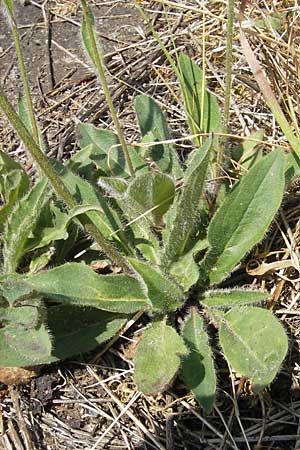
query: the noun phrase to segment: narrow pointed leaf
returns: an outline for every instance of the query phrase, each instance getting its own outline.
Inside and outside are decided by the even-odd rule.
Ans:
[[[138,95],[135,99],[135,109],[142,137],[144,142],[157,142],[159,143],[150,147],[146,150],[145,155],[155,162],[164,173],[172,174],[176,178],[182,178],[182,169],[181,169],[176,151],[172,144],[168,143],[160,143],[158,142],[171,140],[167,122],[158,104],[150,97],[146,95]],[[149,137],[146,140],[145,137]]]
[[[270,294],[259,291],[243,289],[225,289],[223,290],[210,290],[206,291],[203,298],[200,299],[201,303],[209,307],[230,307],[239,306],[258,303],[265,301],[270,295]]]
[[[135,278],[125,275],[98,275],[86,265],[78,263],[69,263],[45,272],[32,275],[24,278],[27,284],[40,294],[49,299],[57,300],[61,303],[66,303],[85,306],[91,306],[108,311],[124,313],[131,313],[141,309],[148,309],[151,305],[143,288]]]
[[[161,312],[166,313],[169,311],[173,311],[181,307],[184,298],[182,289],[171,279],[158,268],[151,265],[132,258],[128,258],[131,264],[137,272],[143,279],[147,288],[147,295],[153,306],[153,312]]]
[[[187,351],[182,339],[171,326],[167,326],[164,321],[154,323],[151,327],[145,331],[139,343],[134,360],[135,368],[134,380],[140,390],[147,395],[155,394],[164,391],[172,382],[179,368],[181,356],[186,355]]]
[[[181,54],[179,56],[179,68],[180,77],[179,79],[184,98],[185,106],[191,131],[193,134],[202,133],[217,132],[221,130],[221,117],[220,110],[217,103],[216,97],[211,94],[207,91],[203,82],[203,72],[187,55]],[[200,143],[199,138],[195,141]],[[204,96],[204,100],[202,100],[203,94]]]
[[[283,328],[278,320],[274,317],[270,311],[260,308],[244,308],[234,309],[225,314],[219,332],[219,339],[226,358],[235,371],[245,376],[252,378],[255,392],[258,392],[271,383],[279,370],[288,350],[288,339]]]
[[[22,198],[29,188],[29,178],[21,166],[6,154],[0,150],[0,193],[3,203],[0,208],[0,231],[3,231],[4,225],[7,219],[7,218],[19,199]]]
[[[282,152],[275,150],[261,161],[255,164],[252,168],[232,190],[216,213],[208,229],[208,238],[211,249],[205,261],[206,270],[212,269],[210,275],[210,284],[217,283],[224,279],[247,252],[258,242],[262,239],[280,206],[284,189],[285,158]]]
[[[182,366],[183,374],[186,386],[191,390],[202,408],[207,413],[211,412],[214,403],[216,388],[216,377],[212,353],[208,340],[207,334],[204,328],[203,320],[195,308],[192,310],[184,325],[183,332],[182,334],[186,345],[190,352],[183,360]]]
[[[89,57],[95,66],[95,57],[87,28],[85,17],[83,17],[82,22],[81,31],[83,44],[86,51]],[[97,42],[97,39],[96,34],[94,28],[94,17],[92,12],[89,6],[87,5],[89,17],[90,22],[92,26],[92,31],[94,35],[95,42]]]
[[[165,243],[165,258],[167,264],[174,261],[184,253],[185,247],[193,232],[200,213],[201,205],[201,198],[209,160],[209,156],[211,147],[211,141],[209,138],[202,147],[196,151],[193,158],[190,163],[184,177],[184,181],[181,194],[176,204],[176,212],[175,212],[172,226]]]
[[[21,258],[23,256],[27,241],[35,226],[39,217],[39,215],[45,203],[49,197],[49,190],[47,178],[41,178],[27,195],[21,199],[17,206],[10,215],[4,231],[3,238],[4,243],[3,252],[3,260],[4,258],[3,268],[5,273],[12,273],[16,271]]]

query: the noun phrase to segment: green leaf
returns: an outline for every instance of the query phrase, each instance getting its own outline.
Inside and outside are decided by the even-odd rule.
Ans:
[[[66,166],[78,175],[89,181],[93,180],[93,176],[95,169],[95,165],[94,161],[92,161],[90,157],[94,148],[93,144],[89,144],[78,151],[66,162]]]
[[[254,391],[258,392],[271,383],[279,370],[288,350],[288,339],[283,328],[278,320],[267,310],[260,308],[250,308],[244,308],[234,309],[225,314],[219,332],[219,339],[225,356],[229,363],[236,371],[242,375],[252,378],[254,386]]]
[[[21,276],[16,274],[12,274],[10,275],[0,275],[0,296],[3,298],[12,306],[17,302],[19,303],[26,300],[31,299],[34,293],[34,289],[24,280],[23,280]]]
[[[0,208],[0,230],[2,233],[7,218],[19,199],[23,197],[28,190],[29,186],[29,178],[21,166],[6,154],[0,150],[0,186],[1,202],[2,204]]]
[[[185,293],[198,281],[199,277],[199,269],[198,265],[195,261],[195,257],[200,251],[205,249],[208,245],[207,240],[203,239],[199,239],[193,247],[186,253],[182,256],[178,258],[178,260],[173,262],[168,268],[168,272],[174,280],[181,285]]]
[[[136,279],[127,275],[98,275],[91,269],[83,264],[77,263],[68,263],[51,270],[29,276],[24,279],[28,285],[32,287],[35,291],[49,299],[53,299],[62,303],[96,307],[103,310],[114,312],[127,313],[131,313],[141,309],[148,309],[151,305],[143,288]]]
[[[143,257],[154,264],[160,264],[160,246],[159,241],[154,234],[151,229],[148,221],[144,218],[140,218],[130,225],[130,230],[131,229],[134,235],[134,244],[135,248],[139,250]]]
[[[3,0],[3,2],[11,18],[15,17],[14,16],[14,7],[13,0]]]
[[[203,320],[195,308],[193,308],[186,321],[185,320],[182,336],[183,334],[184,341],[190,351],[190,352],[183,360],[182,366],[183,374],[186,386],[192,391],[195,397],[203,409],[207,414],[211,412],[214,403],[216,388],[216,377],[211,349],[208,341],[208,337],[204,327]]]
[[[163,322],[156,322],[148,329],[144,333],[138,345],[137,351],[134,360],[135,369],[134,380],[140,390],[147,395],[152,395],[164,391],[170,385],[178,370],[180,363],[180,357],[187,354],[187,350],[181,338],[172,327],[168,326]]]
[[[4,335],[4,328],[0,329],[0,366],[4,366],[21,367],[38,364],[47,364],[91,350],[116,334],[123,326],[127,320],[127,316],[108,312],[93,308],[83,308],[78,306],[68,305],[49,306],[47,317],[47,328],[51,336],[52,346],[51,354],[41,354],[38,360],[36,354],[33,360],[24,350],[21,354],[12,348],[7,346],[6,339]],[[23,349],[21,344],[19,349]]]
[[[97,185],[98,185],[107,193],[114,197],[118,197],[125,192],[128,186],[128,182],[124,179],[123,178],[111,177],[97,177]]]
[[[129,316],[104,311],[94,308],[83,308],[78,306],[68,305],[59,305],[48,308],[48,327],[51,332],[53,343],[53,348],[51,357],[48,362],[66,358],[77,354],[91,350],[100,344],[106,341],[116,334],[124,325]]]
[[[256,141],[262,141],[264,137],[264,130],[259,130],[254,132],[253,132],[239,145],[232,151],[233,155],[232,155],[235,160],[238,161],[239,166],[241,166],[248,171],[256,162],[260,161],[263,157],[263,151],[262,144]]]
[[[285,161],[284,154],[276,149],[261,161],[255,164],[252,168],[232,190],[214,216],[208,229],[208,238],[211,248],[205,260],[205,271],[211,270],[209,283],[213,284],[222,281],[247,252],[258,242],[262,239],[280,206],[284,189],[284,181]]]
[[[133,219],[139,216],[146,214],[146,218],[155,226],[159,226],[163,216],[169,208],[173,201],[175,193],[175,184],[171,177],[161,173],[153,172],[136,176],[129,185],[122,200],[125,204],[126,213]]]
[[[165,144],[159,142],[164,141],[172,139],[171,138],[168,128],[167,122],[158,104],[150,97],[146,95],[138,95],[135,99],[135,109],[142,137],[144,142],[158,142],[158,144],[152,146],[145,152],[145,156],[148,157],[158,165],[162,172],[171,174],[176,178],[182,178],[182,172],[176,151],[170,143]]]
[[[115,231],[122,229],[122,223],[117,213],[109,206],[108,201],[95,190],[92,185],[80,177],[73,174],[71,170],[61,164],[57,161],[53,161],[52,163],[59,174],[66,187],[79,204],[89,205],[99,207],[102,209],[103,213],[95,212],[88,212],[87,215],[91,221],[95,224],[105,237],[109,237],[111,235],[117,241],[123,243],[125,249],[127,242],[126,238],[121,234],[123,232],[115,233]]]
[[[112,131],[98,129],[91,124],[87,124],[79,123],[77,127],[79,134],[79,143],[81,147],[92,146],[89,155],[90,160],[94,162],[99,169],[101,170],[103,175],[117,177],[129,178],[131,173],[127,172],[125,158],[118,137]],[[143,170],[148,171],[147,165],[143,159],[139,155],[134,147],[129,147],[130,155],[131,160],[136,173]]]
[[[176,203],[176,211],[174,216],[172,228],[167,236],[167,240],[165,243],[165,255],[166,265],[177,259],[183,254],[187,243],[195,229],[195,226],[199,217],[202,203],[201,198],[208,165],[211,146],[211,139],[208,139],[203,146],[203,147],[196,151],[185,173],[182,191]]]
[[[74,218],[86,213],[90,211],[98,211],[103,212],[101,206],[78,205],[68,211],[68,214],[61,212],[57,207],[52,207],[52,211],[56,211],[56,220],[54,226],[50,227],[46,227],[41,229],[38,235],[38,241],[33,244],[35,245],[28,245],[30,250],[39,248],[44,247],[53,242],[57,240],[64,240],[68,239],[68,234],[67,229],[70,223]]]
[[[172,280],[159,269],[159,268],[133,258],[128,258],[129,262],[143,279],[147,288],[147,294],[153,306],[153,312],[161,312],[166,313],[170,311],[173,311],[182,306],[184,298],[182,289]]]
[[[201,303],[209,307],[214,307],[218,308],[239,306],[258,303],[265,301],[270,295],[270,294],[259,291],[243,289],[226,289],[222,290],[209,290],[205,292],[204,297],[200,299]]]
[[[187,55],[181,54],[179,56],[179,72],[181,75],[179,79],[184,98],[185,106],[191,131],[193,134],[202,133],[218,132],[221,131],[221,116],[216,97],[209,93],[205,88],[205,83],[203,80],[203,72]],[[201,143],[199,138],[194,141],[198,143]],[[202,101],[203,94],[205,99]]]
[[[5,341],[9,347],[22,357],[23,356],[29,361],[36,363],[42,358],[46,358],[50,356],[52,347],[51,340],[50,336],[43,322],[38,328],[34,329],[18,329],[10,327],[5,329],[4,335]]]
[[[4,244],[3,249],[3,268],[5,273],[12,273],[16,271],[20,261],[25,251],[27,241],[37,222],[42,209],[49,197],[49,193],[48,180],[45,178],[41,178],[27,195],[20,200],[16,208],[11,212],[4,230],[3,239]]]
[[[89,57],[93,63],[95,65],[96,65],[95,61],[95,57],[92,45],[91,44],[86,22],[85,18],[84,16],[82,20],[81,29],[82,41],[84,45],[84,47]],[[87,4],[89,19],[92,26],[92,34],[93,32],[95,42],[97,42],[97,38],[94,27],[94,17],[90,7]]]

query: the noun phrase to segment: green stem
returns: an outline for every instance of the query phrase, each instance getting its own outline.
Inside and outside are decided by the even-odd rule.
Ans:
[[[32,130],[33,137],[36,143],[39,143],[39,135],[33,107],[31,95],[25,67],[23,55],[18,31],[14,18],[12,16],[12,30],[18,61],[19,67],[25,95],[28,112]]]
[[[222,132],[224,135],[228,133],[228,127],[230,112],[231,93],[232,79],[232,58],[233,36],[234,10],[234,0],[228,0],[227,5],[227,22],[226,45],[226,79],[225,94],[224,115],[224,119]],[[224,139],[220,146],[218,157],[218,171],[222,170],[224,155],[224,151],[226,139]]]
[[[25,145],[33,159],[40,169],[43,174],[49,179],[57,196],[63,200],[69,208],[74,208],[77,204],[77,203],[69,192],[44,153],[41,150],[28,131],[8,100],[1,86],[0,87],[0,107],[3,111],[13,127]],[[120,267],[122,267],[125,272],[132,272],[132,268],[126,260],[102,234],[98,229],[91,221],[85,213],[79,219],[86,231],[93,237],[100,247],[114,263]]]
[[[93,61],[96,67],[102,86],[106,99],[118,136],[124,155],[127,165],[129,171],[132,177],[136,176],[135,175],[134,170],[130,157],[127,146],[122,131],[120,123],[115,109],[113,103],[105,76],[104,65],[102,54],[97,44],[93,30],[93,26],[91,22],[91,19],[88,5],[86,0],[81,0],[83,10],[84,18],[89,39],[91,46],[91,52],[93,56]]]

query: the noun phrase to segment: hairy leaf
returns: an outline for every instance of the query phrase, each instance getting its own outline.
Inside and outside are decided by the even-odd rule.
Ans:
[[[21,166],[6,154],[0,150],[0,192],[2,203],[0,210],[0,230],[2,233],[7,218],[19,199],[22,198],[29,188],[29,178]]]
[[[154,323],[151,327],[145,331],[139,343],[134,360],[135,368],[134,380],[140,390],[147,395],[155,394],[164,390],[170,385],[178,370],[180,363],[180,357],[187,354],[187,350],[181,338],[172,327],[169,326],[163,321]]]
[[[186,385],[193,393],[199,403],[206,413],[210,413],[213,407],[216,389],[216,377],[211,349],[208,341],[208,337],[204,327],[203,320],[195,308],[193,308],[186,321],[185,320],[182,336],[183,334],[184,341],[190,351],[190,352],[183,360],[182,368],[184,378]]]
[[[275,150],[262,160],[255,164],[252,168],[232,190],[214,216],[208,229],[208,238],[211,249],[205,260],[205,271],[211,269],[210,276],[210,284],[217,283],[224,279],[247,252],[258,242],[263,238],[269,226],[280,206],[284,189],[285,158],[281,151]]]
[[[126,213],[133,219],[141,215],[146,215],[145,217],[155,226],[159,226],[163,216],[173,202],[175,191],[175,185],[171,177],[167,175],[159,173],[147,173],[136,176],[129,185],[123,199],[125,206]]]
[[[47,364],[73,356],[83,352],[91,350],[116,334],[122,327],[127,319],[127,316],[108,312],[93,308],[83,308],[78,306],[68,305],[49,306],[47,317],[47,329],[51,335],[52,347],[51,354],[41,354],[38,358],[36,353],[34,359],[24,351],[20,352],[21,345],[17,352],[13,347],[8,347],[6,338],[4,334],[4,328],[0,329],[0,366],[6,366],[21,367],[38,364]]]
[[[184,253],[185,247],[193,232],[200,213],[201,203],[201,198],[209,160],[209,154],[211,147],[211,141],[209,138],[205,143],[202,148],[196,151],[185,173],[183,186],[181,194],[176,204],[176,211],[172,226],[165,243],[165,260],[167,265],[179,258]]]
[[[28,238],[33,231],[45,202],[48,200],[49,192],[48,182],[46,178],[41,178],[27,195],[21,199],[17,206],[10,215],[4,231],[3,238],[4,245],[3,248],[3,268],[5,273],[12,273],[16,271],[21,258],[23,256]]]
[[[144,290],[138,281],[134,278],[127,275],[98,275],[86,265],[78,263],[68,263],[46,272],[35,274],[24,278],[27,284],[31,286],[35,291],[49,299],[57,300],[61,303],[67,303],[77,305],[96,307],[103,310],[124,313],[131,313],[141,309],[148,309],[151,305]]]
[[[266,293],[259,291],[243,289],[225,289],[223,290],[209,290],[205,292],[204,297],[200,299],[201,303],[209,307],[230,307],[251,304],[259,303],[266,300],[270,295]]]
[[[171,143],[164,143],[161,141],[166,141],[171,139],[167,122],[158,104],[150,97],[146,95],[138,95],[135,99],[135,109],[142,137],[144,142],[158,142],[158,144],[152,146],[145,152],[145,156],[148,157],[155,162],[162,172],[171,174],[176,178],[182,178],[182,170],[179,163],[178,157],[174,148]]]
[[[81,147],[92,145],[89,157],[102,172],[103,176],[123,177],[127,178],[131,176],[127,171],[125,158],[118,137],[112,131],[98,129],[91,124],[78,123],[79,141]],[[134,147],[129,147],[130,155],[131,160],[136,173],[146,171],[148,171],[147,165]]]
[[[147,288],[147,294],[153,306],[153,312],[161,312],[166,313],[169,311],[173,311],[181,307],[184,298],[182,289],[172,280],[159,269],[159,268],[132,258],[128,258],[129,262],[143,279]]]
[[[271,383],[278,371],[286,355],[288,348],[288,340],[284,330],[279,321],[274,317],[270,311],[260,308],[251,307],[245,308],[234,309],[225,314],[224,318],[221,322],[221,326],[219,332],[219,339],[226,358],[235,371],[245,376],[251,377],[254,385],[254,391],[258,392]]]
[[[74,197],[78,203],[99,207],[102,209],[103,213],[91,211],[86,214],[92,222],[97,226],[104,236],[109,237],[111,234],[113,239],[123,244],[125,249],[127,245],[127,241],[121,232],[115,233],[115,231],[122,229],[122,224],[118,215],[110,206],[107,200],[97,192],[90,183],[72,173],[72,171],[58,162],[54,160],[53,164],[56,170],[69,191]]]
[[[195,261],[195,257],[200,251],[205,249],[208,245],[207,240],[199,239],[189,251],[182,256],[181,256],[168,267],[168,272],[177,283],[183,288],[184,292],[186,292],[198,281],[199,277],[199,269],[198,265]]]
[[[189,125],[193,134],[201,133],[218,132],[221,130],[221,117],[220,110],[217,103],[216,97],[211,94],[206,90],[202,71],[187,55],[181,54],[179,56],[179,72],[181,75],[179,79],[183,94]],[[196,142],[200,143],[199,137]]]

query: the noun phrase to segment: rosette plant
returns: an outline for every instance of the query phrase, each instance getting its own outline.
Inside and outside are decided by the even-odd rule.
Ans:
[[[237,372],[252,379],[254,392],[258,392],[273,381],[288,350],[288,339],[280,322],[260,304],[268,298],[267,293],[251,289],[223,289],[219,287],[256,243],[263,239],[281,204],[285,186],[285,157],[282,151],[276,150],[260,158],[257,162],[247,160],[247,172],[231,188],[218,186],[218,196],[212,208],[208,193],[216,173],[219,145],[216,135],[221,131],[221,114],[215,97],[206,90],[202,71],[187,55],[179,54],[176,70],[182,93],[194,148],[184,161],[179,159],[163,113],[158,104],[149,96],[139,94],[135,99],[135,110],[141,136],[140,145],[126,145],[106,84],[101,53],[97,44],[92,14],[86,2],[82,0],[83,12],[82,35],[86,50],[96,68],[105,91],[117,132],[98,129],[90,124],[78,123],[80,150],[68,162],[49,161],[41,149],[42,139],[34,130],[26,99],[21,97],[17,114],[0,88],[0,106],[26,145],[42,175],[33,185],[22,167],[4,153],[0,153],[0,184],[2,204],[0,211],[2,247],[0,286],[0,366],[27,366],[50,363],[91,349],[118,333],[132,314],[143,311],[151,319],[139,342],[134,360],[136,385],[146,394],[155,394],[170,385],[177,374],[181,373],[186,384],[206,412],[212,410],[216,388],[216,377],[213,357],[207,332],[207,324],[213,324],[218,330],[220,347],[229,365]],[[92,270],[91,260],[109,259],[122,273],[100,275]],[[178,309],[184,317],[180,326],[176,321]],[[74,256],[80,249],[84,251],[79,263]],[[8,3],[13,24],[13,3]],[[95,241],[92,248],[88,235]]]

